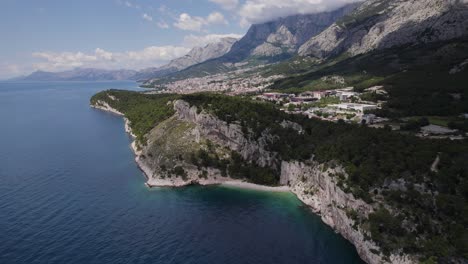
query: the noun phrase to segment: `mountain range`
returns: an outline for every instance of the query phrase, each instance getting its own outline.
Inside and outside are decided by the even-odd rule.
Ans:
[[[468,35],[468,9],[466,0],[368,0],[346,5],[333,11],[301,15],[295,15],[264,23],[252,25],[244,37],[240,39],[226,38],[214,43],[192,49],[187,55],[176,59],[163,66],[144,69],[139,71],[124,70],[112,71],[93,69],[77,69],[61,73],[36,72],[19,80],[41,81],[60,80],[115,80],[130,79],[144,82],[150,88],[154,82],[163,83],[194,77],[201,77],[213,74],[227,72],[255,65],[283,62],[303,57],[307,57],[322,60],[340,56],[351,57],[361,54],[402,46],[422,45],[457,39]]]
[[[91,68],[78,68],[71,70],[60,72],[53,72],[37,71],[27,76],[13,79],[16,81],[95,81],[118,80],[145,80],[145,79],[161,77],[187,68],[193,65],[204,62],[208,60],[220,57],[229,52],[232,46],[238,39],[227,37],[229,38],[223,38],[216,42],[210,43],[203,47],[194,47],[189,53],[182,57],[172,60],[167,64],[160,67],[147,68],[139,71],[122,69],[120,70],[107,70]]]

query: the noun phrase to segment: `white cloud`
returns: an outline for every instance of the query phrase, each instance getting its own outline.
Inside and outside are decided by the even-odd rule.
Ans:
[[[201,31],[202,28],[204,24],[205,23],[203,18],[199,17],[193,17],[186,13],[182,13],[179,17],[177,22],[173,24],[176,27],[183,30],[196,31]]]
[[[218,12],[212,12],[205,20],[206,24],[228,24],[228,23],[222,14]]]
[[[205,26],[217,24],[228,24],[227,20],[224,18],[223,14],[222,14],[218,12],[214,12],[210,14],[206,17],[206,18],[194,16],[193,17],[190,15],[186,13],[182,13],[174,24],[175,27],[181,29],[181,30],[194,31],[201,31],[203,28]]]
[[[230,37],[240,39],[242,35],[232,34],[219,34],[197,35],[190,34],[185,37],[183,43],[178,46],[152,46],[136,51],[112,52],[99,48],[96,49],[92,52],[36,52],[32,54],[35,61],[31,68],[25,69],[21,69],[16,65],[0,64],[0,77],[3,75],[16,76],[23,72],[36,70],[51,71],[61,71],[68,70],[79,67],[84,68],[117,69],[139,69],[158,66],[166,63],[171,60],[184,56],[195,46],[204,46],[209,43],[213,43],[218,41],[223,38]]]
[[[54,71],[61,71],[79,67],[88,67],[110,69],[118,69],[122,68],[137,69],[147,67],[160,65],[166,62],[184,55],[191,49],[187,47],[177,46],[151,46],[142,50],[112,53],[99,48],[92,53],[74,52],[62,52],[58,53],[52,52],[39,52],[33,53],[33,57],[40,61],[33,65],[35,70]]]
[[[143,19],[150,22],[154,20],[153,19],[152,16],[148,15],[149,14],[144,13],[142,16]]]
[[[162,29],[168,29],[170,27],[165,21],[161,20],[158,22],[157,21],[157,26]]]
[[[214,43],[220,40],[220,39],[229,37],[239,39],[243,36],[242,35],[234,34],[217,34],[199,35],[195,35],[191,34],[189,35],[184,37],[184,46],[190,47],[203,46],[204,46],[210,43]]]
[[[219,5],[223,8],[227,10],[232,10],[236,8],[238,6],[239,2],[238,0],[208,0],[211,2],[215,3]]]
[[[133,7],[133,4],[127,1],[125,1],[124,4],[128,7]]]
[[[291,1],[279,0],[248,0],[239,8],[238,14],[241,19],[241,25],[246,26],[255,23],[260,23],[276,19],[277,18],[297,14],[308,14],[329,11],[334,10],[350,3],[359,2],[364,0],[295,0]]]

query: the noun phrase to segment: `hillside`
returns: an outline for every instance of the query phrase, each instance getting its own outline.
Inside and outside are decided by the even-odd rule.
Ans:
[[[333,11],[314,14],[302,15],[295,15],[260,24],[255,24],[251,26],[245,36],[233,44],[231,49],[225,54],[216,59],[208,60],[203,63],[193,65],[193,66],[179,72],[175,72],[166,76],[156,76],[151,80],[147,80],[146,85],[150,86],[154,83],[165,83],[190,78],[199,77],[236,70],[240,68],[253,66],[261,64],[267,64],[285,60],[295,55],[299,48],[303,44],[312,37],[318,34],[340,18],[354,10],[359,4],[350,4]]]
[[[224,55],[231,50],[232,45],[238,40],[234,38],[223,38],[218,41],[208,44],[203,47],[196,47],[192,49],[189,53],[182,57],[175,59],[171,61],[167,64],[161,67],[145,69],[138,72],[132,79],[141,81],[156,78],[160,78],[185,69],[197,64],[214,59],[218,58]]]
[[[299,54],[303,56],[314,56],[323,58],[344,53],[352,56],[369,52],[373,50],[381,50],[398,46],[425,44],[450,40],[465,36],[468,32],[468,2],[460,0],[418,0],[414,1],[394,0],[371,0],[366,2],[353,12],[339,20],[318,35],[313,37],[300,47]]]
[[[381,129],[375,129],[341,123],[335,124],[282,113],[271,104],[259,103],[243,98],[204,94],[180,96],[145,95],[133,92],[115,91],[105,91],[92,98],[91,103],[96,106],[104,103],[124,113],[139,135],[140,149],[138,158],[140,165],[144,167],[150,182],[188,184],[211,177],[245,178],[252,182],[270,185],[288,185],[301,199],[321,213],[323,219],[356,245],[361,256],[369,263],[393,262],[398,263],[413,263],[421,260],[458,261],[468,257],[466,245],[468,234],[466,230],[468,205],[467,201],[468,171],[465,160],[468,156],[468,143],[443,140],[425,140]],[[158,115],[150,127],[145,116]],[[161,146],[162,143],[166,150],[174,148],[177,153],[161,153]],[[174,133],[190,141],[179,141]]]
[[[351,4],[330,12],[324,12],[315,14],[303,15],[296,15],[277,19],[277,20],[261,24],[255,24],[251,26],[246,34],[243,38],[233,45],[231,51],[221,58],[223,62],[228,62],[233,63],[240,62],[247,59],[252,56],[257,57],[274,57],[283,54],[292,54],[296,53],[299,47],[312,37],[318,34],[340,18],[349,13],[356,8],[357,4]]]

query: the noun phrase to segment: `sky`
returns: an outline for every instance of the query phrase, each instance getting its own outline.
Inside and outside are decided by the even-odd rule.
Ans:
[[[295,14],[313,13],[335,9],[349,3],[361,0],[1,0],[0,17],[0,80],[27,74],[37,70],[48,71],[62,71],[79,67],[83,68],[88,67],[108,69],[140,69],[162,65],[173,59],[183,56],[195,46],[203,46],[224,37],[242,37],[252,23],[260,23]]]

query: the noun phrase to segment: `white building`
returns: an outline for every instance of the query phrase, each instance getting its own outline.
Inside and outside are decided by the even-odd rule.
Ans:
[[[373,110],[379,108],[375,105],[364,104],[348,103],[344,103],[342,104],[338,104],[332,105],[330,106],[335,107],[341,110],[347,110],[356,111],[362,113],[363,113],[368,110]]]

